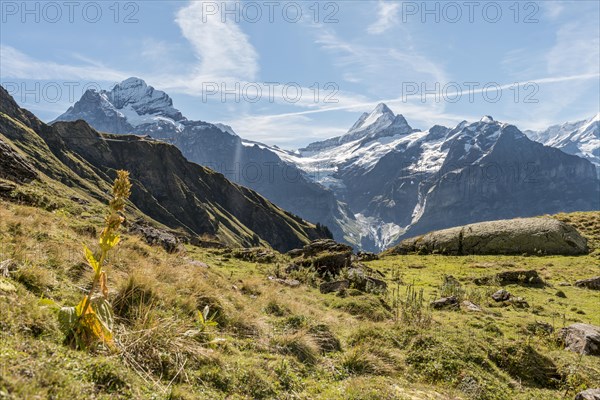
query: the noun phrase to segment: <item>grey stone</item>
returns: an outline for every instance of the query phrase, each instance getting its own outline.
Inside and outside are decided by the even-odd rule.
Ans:
[[[350,281],[348,280],[341,280],[339,281],[329,282],[325,282],[320,285],[320,292],[324,294],[334,292],[340,291],[344,289],[348,289],[350,286]]]
[[[565,344],[565,348],[569,350],[580,354],[600,356],[600,327],[588,324],[580,323],[575,323],[566,328],[561,329],[560,335]]]
[[[585,279],[584,279],[576,281],[575,286],[582,288],[585,288],[593,290],[600,290],[600,276],[599,276],[591,278]]]
[[[520,297],[512,297],[508,300],[508,304],[509,304],[516,308],[529,308],[529,305],[527,301]]]
[[[600,389],[595,388],[597,389],[588,389],[583,391],[579,393],[575,396],[574,400],[600,400]]]
[[[300,281],[293,279],[286,279],[269,276],[268,279],[275,282],[291,287],[297,287],[301,285]]]
[[[432,302],[431,303],[431,307],[435,309],[444,309],[448,308],[455,309],[459,307],[458,303],[458,299],[454,296],[451,296],[447,297],[441,298]]]
[[[497,301],[495,302],[507,301],[511,296],[511,294],[507,291],[503,289],[500,289],[491,296],[493,300]]]
[[[129,229],[130,232],[140,234],[149,245],[159,245],[169,253],[174,253],[180,249],[180,241],[176,236],[165,230],[156,228],[139,221],[134,221],[131,225]]]

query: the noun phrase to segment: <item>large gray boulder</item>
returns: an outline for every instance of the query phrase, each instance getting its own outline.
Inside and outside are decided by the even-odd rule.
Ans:
[[[424,254],[435,253],[452,255],[483,254],[578,255],[588,253],[587,240],[581,236],[575,228],[556,219],[544,217],[545,218],[522,218],[483,222],[431,232],[422,236],[406,239],[390,251],[393,254],[405,254],[414,252]]]
[[[588,324],[576,323],[560,330],[560,335],[565,344],[565,348],[571,351],[586,355],[593,355],[600,356],[600,327]]]

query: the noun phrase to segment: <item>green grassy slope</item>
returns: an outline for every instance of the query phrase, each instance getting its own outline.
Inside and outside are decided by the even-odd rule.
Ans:
[[[390,256],[366,264],[385,273],[390,286],[387,294],[366,294],[350,289],[342,295],[318,293],[312,272],[293,274],[304,283],[292,289],[267,278],[280,272],[291,260],[276,253],[274,261],[262,264],[237,260],[229,250],[208,250],[188,246],[183,254],[166,254],[161,248],[148,246],[136,236],[126,235],[108,264],[110,298],[116,312],[118,352],[89,354],[64,347],[53,309],[42,299],[51,299],[62,305],[75,303],[90,280],[91,272],[83,262],[80,243],[95,244],[94,230],[103,224],[100,210],[63,205],[50,211],[0,200],[0,262],[11,260],[7,275],[0,277],[0,398],[110,399],[117,398],[200,399],[553,399],[572,398],[579,389],[600,386],[600,363],[598,357],[580,356],[562,349],[555,336],[535,327],[541,321],[556,329],[577,321],[600,325],[598,292],[558,284],[600,274],[600,264],[595,256],[572,257],[440,256]],[[472,278],[520,268],[537,270],[548,285],[539,288],[510,285],[505,289],[529,302],[529,308],[496,307],[488,298],[499,286],[476,286]],[[429,310],[427,303],[450,290],[482,306],[483,312]],[[208,305],[216,312],[219,326],[204,337],[191,337],[196,311]],[[598,212],[563,216],[580,221],[585,233],[595,241]],[[413,301],[413,308],[398,306],[410,290],[423,291],[424,307]],[[445,275],[453,275],[460,283],[460,289],[441,286]]]

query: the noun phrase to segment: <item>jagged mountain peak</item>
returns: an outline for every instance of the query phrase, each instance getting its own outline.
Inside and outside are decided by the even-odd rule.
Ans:
[[[173,105],[173,101],[165,92],[155,89],[142,79],[135,77],[131,77],[113,86],[111,90],[98,90],[88,89],[79,100],[63,114],[57,117],[55,121],[71,121],[79,119],[84,119],[97,129],[103,131],[117,133],[127,133],[148,134],[159,137],[163,137],[165,132],[180,132],[183,128],[182,124],[188,120]]]
[[[380,103],[378,103],[378,104],[373,111],[373,112],[384,113],[388,113],[394,115],[393,111],[384,103],[382,102]]]
[[[373,126],[377,128],[388,126],[393,122],[396,116],[392,110],[384,103],[380,103],[369,113],[363,113],[357,121],[350,129],[348,134],[359,131],[363,131]]]
[[[322,141],[311,143],[305,148],[298,150],[302,153],[311,152],[317,152],[345,144],[350,142],[359,141],[363,142],[375,140],[381,137],[387,137],[406,134],[416,131],[410,127],[403,115],[394,113],[385,103],[379,103],[370,113],[364,112],[345,135],[336,137]]]

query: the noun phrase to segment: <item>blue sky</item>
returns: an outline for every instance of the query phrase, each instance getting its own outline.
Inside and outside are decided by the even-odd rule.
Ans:
[[[170,94],[176,106],[189,118],[229,124],[243,137],[289,148],[298,148],[312,141],[343,134],[364,111],[369,111],[382,100],[396,112],[403,114],[414,128],[426,129],[434,124],[454,125],[464,119],[475,120],[486,114],[524,129],[540,129],[555,123],[585,119],[598,113],[600,101],[600,1],[560,1],[391,2],[377,1],[301,2],[203,2],[199,1],[75,2],[69,7],[62,2],[29,2],[5,1],[1,2],[0,77],[3,85],[13,93],[18,102],[49,122],[81,96],[84,87],[110,88],[117,82],[133,75],[144,79],[149,84]],[[229,91],[223,100],[220,88]],[[257,86],[262,92],[257,101]]]

